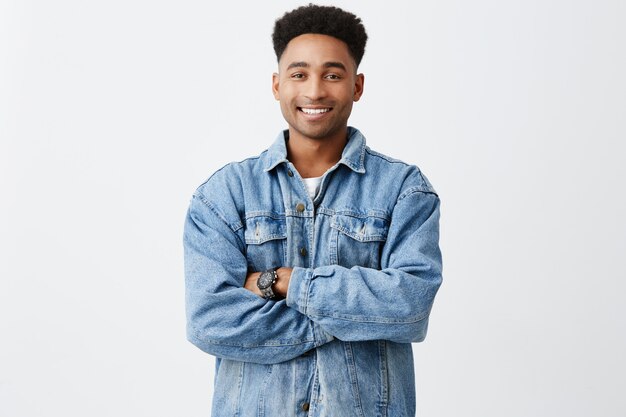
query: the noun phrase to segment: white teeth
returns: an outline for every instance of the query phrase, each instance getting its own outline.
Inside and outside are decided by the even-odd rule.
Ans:
[[[317,109],[301,108],[300,108],[304,113],[313,115],[316,114],[321,114],[330,111],[330,108]]]

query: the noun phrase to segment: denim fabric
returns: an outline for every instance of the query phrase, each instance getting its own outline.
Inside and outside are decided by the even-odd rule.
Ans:
[[[414,416],[415,412],[415,390],[411,342],[421,342],[426,335],[430,310],[442,279],[439,244],[439,197],[419,169],[371,150],[359,130],[349,127],[349,139],[339,162],[324,174],[318,195],[311,201],[301,177],[286,157],[287,131],[281,132],[273,145],[257,157],[224,166],[197,189],[190,203],[184,234],[188,339],[200,349],[217,357],[212,416],[267,417],[297,416],[334,417]],[[243,288],[247,273],[282,266],[294,267],[286,299],[269,302]]]

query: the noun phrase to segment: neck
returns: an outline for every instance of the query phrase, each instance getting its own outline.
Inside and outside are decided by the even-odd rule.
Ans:
[[[340,160],[343,150],[347,142],[347,126],[346,129],[339,132],[333,136],[321,139],[314,139],[303,136],[289,128],[289,139],[286,144],[287,148],[287,156],[289,160],[300,174],[304,178],[320,177]]]

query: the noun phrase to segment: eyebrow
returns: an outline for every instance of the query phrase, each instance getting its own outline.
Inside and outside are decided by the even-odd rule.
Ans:
[[[332,61],[331,62],[327,62],[323,64],[324,69],[325,68],[338,68],[347,71],[345,65],[340,62],[336,62]],[[307,68],[311,66],[306,62],[302,61],[297,61],[299,62],[293,62],[288,65],[287,70],[294,68]]]

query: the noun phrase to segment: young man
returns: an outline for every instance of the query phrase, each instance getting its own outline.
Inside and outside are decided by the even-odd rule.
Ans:
[[[356,73],[368,38],[359,18],[338,8],[308,5],[286,14],[275,23],[273,39],[280,72],[273,75],[273,91],[288,125],[270,148],[257,157],[223,167],[197,189],[190,204],[184,235],[189,340],[203,350],[217,357],[212,416],[269,417],[298,416],[366,417],[415,415],[415,391],[411,342],[421,342],[426,335],[429,313],[441,280],[441,257],[438,244],[439,198],[418,168],[369,150],[360,131],[346,125],[353,105],[363,94],[364,75]]]

